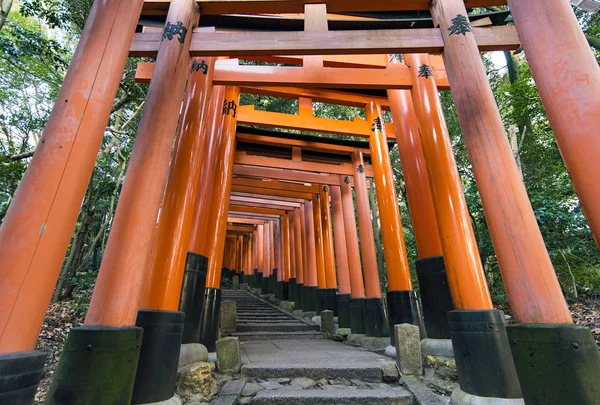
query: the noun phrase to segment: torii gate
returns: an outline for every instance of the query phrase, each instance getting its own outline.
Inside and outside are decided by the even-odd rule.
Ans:
[[[398,139],[421,142],[422,160],[414,159],[415,168],[426,168],[430,192],[455,311],[449,312],[461,388],[472,396],[514,398],[523,395],[527,404],[596,403],[600,395],[594,381],[599,375],[600,355],[588,329],[573,325],[507,140],[478,51],[516,48],[520,37],[566,163],[594,234],[600,232],[600,207],[597,203],[600,142],[594,135],[600,123],[600,71],[568,2],[559,0],[508,1],[516,27],[472,27],[465,8],[505,4],[503,0],[328,1],[321,3],[305,0],[171,0],[110,0],[95,3],[39,146],[0,230],[0,350],[2,363],[39,376],[44,356],[32,351],[73,230],[127,56],[146,53],[157,56],[146,105],[85,326],[72,329],[46,403],[92,403],[100,390],[108,404],[144,403],[153,387],[161,386],[160,396],[174,389],[174,373],[157,385],[138,358],[147,359],[148,345],[142,344],[142,328],[157,322],[183,323],[179,307],[186,254],[208,257],[206,288],[217,294],[224,248],[234,163],[235,129],[240,85],[387,89]],[[519,324],[505,328],[500,313],[493,310],[477,251],[439,102],[436,72],[427,53],[441,53],[511,306]],[[201,14],[305,13],[304,33],[217,32],[204,28],[193,29]],[[400,11],[430,10],[435,28],[327,31],[327,12]],[[384,147],[387,130],[381,123],[381,105],[372,101],[365,103],[367,122],[350,124],[351,130],[369,135],[377,190],[393,195],[389,158]],[[377,200],[383,215],[386,262],[392,268],[391,291],[410,292],[395,197]],[[410,67],[372,68],[357,74],[356,68],[327,67],[321,54],[403,54]],[[303,67],[239,67],[229,62],[215,70],[216,56],[303,56]],[[134,33],[141,11],[146,14],[167,14],[163,32]],[[30,385],[10,385],[7,395],[25,396],[30,403],[34,392]],[[262,113],[246,111],[248,119],[280,127],[282,121],[267,121]],[[181,98],[189,80],[181,127],[177,132]],[[176,349],[162,360],[176,370]],[[175,133],[178,141],[170,158]],[[207,238],[207,228],[216,232]]]

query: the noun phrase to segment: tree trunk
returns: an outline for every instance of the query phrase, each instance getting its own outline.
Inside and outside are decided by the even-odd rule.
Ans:
[[[1,30],[12,7],[13,1],[14,0],[0,0],[0,30]]]

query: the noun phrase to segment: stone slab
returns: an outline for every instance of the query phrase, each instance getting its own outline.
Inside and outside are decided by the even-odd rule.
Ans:
[[[225,383],[225,384],[221,389],[219,392],[219,396],[224,395],[236,395],[236,396],[240,394],[246,383],[246,378],[242,378],[244,379],[235,380],[231,380]]]
[[[347,346],[343,344],[323,339],[283,340],[243,342],[241,347],[243,362],[242,371],[246,376],[266,379],[270,378],[285,377],[291,378],[304,377],[316,380],[322,378],[332,379],[341,378],[382,382],[384,370],[390,367],[395,367],[394,361],[378,354]]]
[[[232,333],[236,332],[237,325],[236,316],[236,311],[237,305],[236,301],[229,300],[225,300],[221,302],[220,317],[220,330],[223,335],[229,335]]]
[[[239,372],[241,367],[240,346],[239,339],[236,337],[229,337],[218,340],[216,343],[217,357],[217,368],[222,372]]]
[[[334,330],[335,326],[334,321],[334,315],[333,311],[329,310],[325,310],[321,312],[320,322],[321,320],[321,331],[324,332],[327,339],[332,339],[334,334]]]
[[[419,376],[423,374],[423,370],[419,327],[411,324],[401,324],[394,327],[397,357],[396,357],[398,366],[402,375],[415,375]]]
[[[287,405],[303,405],[360,404],[410,405],[413,405],[413,395],[409,392],[402,388],[390,388],[385,389],[363,390],[342,388],[338,389],[316,390],[291,389],[268,391],[261,391],[255,396],[252,402],[254,404]]]
[[[446,405],[438,397],[429,387],[416,377],[412,376],[405,376],[401,379],[404,383],[404,385],[415,397],[416,405]]]
[[[514,399],[498,398],[486,397],[482,397],[469,394],[459,389],[457,389],[452,393],[450,405],[525,405],[523,398]]]
[[[237,401],[237,395],[225,395],[223,396],[219,395],[211,400],[209,404],[212,405],[235,405]]]
[[[422,340],[420,344],[423,355],[429,355],[437,357],[441,357],[454,358],[454,353],[451,339],[433,339],[427,338]]]

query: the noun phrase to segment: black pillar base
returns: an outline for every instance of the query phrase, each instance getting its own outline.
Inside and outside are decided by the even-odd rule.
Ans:
[[[337,288],[331,289],[323,289],[322,291],[324,307],[325,310],[330,310],[334,312],[334,316],[338,316],[337,295]]]
[[[274,294],[275,292],[275,285],[277,281],[277,269],[273,269],[272,272],[272,273],[269,278],[270,281],[269,286],[269,293]]]
[[[207,348],[209,352],[216,352],[216,341],[218,340],[220,321],[221,295],[221,289],[207,288],[205,292],[202,315],[201,316],[201,327],[200,342]]]
[[[378,298],[366,298],[364,301],[364,316],[365,334],[370,337],[390,337],[389,319],[387,311],[387,306],[384,299]]]
[[[290,301],[296,301],[295,297],[296,287],[296,279],[294,278],[290,278],[287,284],[287,288],[288,294],[287,299]],[[298,308],[298,304],[296,304],[296,308]]]
[[[512,352],[524,399],[527,405],[540,404],[548,405],[571,404],[591,405],[600,403],[600,353],[594,338],[588,328],[581,326],[562,324],[519,324],[506,327]]]
[[[269,292],[269,288],[270,280],[269,276],[264,276],[264,274],[261,278],[261,294],[268,294]]]
[[[419,304],[416,293],[411,290],[407,290],[403,291],[391,291],[387,292],[387,304],[389,319],[389,329],[391,337],[391,342],[393,346],[395,344],[394,327],[395,325],[407,323],[418,326],[420,331],[420,338],[423,339],[427,337],[420,312]]]
[[[365,298],[361,298],[357,299],[351,299],[349,303],[350,322],[350,326],[352,334],[365,334],[365,329],[364,320],[365,316],[364,307]]]
[[[327,308],[325,308],[324,295],[324,289],[318,288],[316,292],[316,315],[320,315],[321,312]]]
[[[290,288],[289,282],[281,282],[282,300],[287,301],[289,300],[289,290],[290,292],[289,286]]]
[[[239,275],[239,283],[241,284],[246,283],[246,279],[245,272],[242,271]]]
[[[296,283],[294,294],[294,300],[296,309],[304,309],[304,296],[303,298],[304,290],[304,284],[300,283]]]
[[[119,327],[83,326],[71,330],[69,334],[45,401],[45,405],[95,405],[100,402],[113,405],[130,405],[133,391],[143,332],[142,328],[136,327]]]
[[[337,297],[338,321],[339,328],[350,328],[350,310],[349,305],[351,298],[351,294],[339,294]]]
[[[418,260],[416,263],[416,269],[423,312],[424,324],[427,337],[438,339],[450,339],[450,327],[448,321],[448,312],[454,310],[454,307],[448,283],[444,261],[442,256],[437,256]],[[422,340],[425,336],[421,333]]]
[[[138,362],[134,388],[131,404],[143,404],[159,402],[169,399],[175,394],[179,359],[185,313],[176,311],[139,310],[135,326],[143,328],[142,344]]]
[[[312,311],[317,311],[317,292],[318,288],[315,286],[304,286],[302,292],[302,307],[303,311],[307,312]]]
[[[262,285],[263,273],[257,271],[256,274],[256,283],[255,288],[260,289],[262,293]]]
[[[296,281],[295,285],[294,298],[295,304],[295,308],[300,310],[303,309],[303,299],[304,285],[301,283],[297,283]]]
[[[185,313],[185,318],[182,340],[182,344],[195,343],[199,342],[200,332],[200,319],[204,294],[208,261],[207,257],[190,252],[188,252],[186,259],[185,270],[180,299],[179,310]]]
[[[496,310],[485,310],[475,311],[455,310],[448,313],[451,330],[451,335],[461,391],[478,396],[500,398],[518,398],[522,397],[520,388],[506,332],[503,312]]]
[[[0,404],[23,405],[33,405],[38,385],[44,373],[44,365],[46,357],[46,353],[39,351],[30,351],[26,352],[19,352],[0,355]]]

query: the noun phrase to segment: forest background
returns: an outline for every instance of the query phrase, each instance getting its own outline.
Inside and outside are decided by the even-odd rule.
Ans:
[[[518,51],[494,55],[482,54],[487,73],[541,230],[563,290],[571,304],[594,309],[600,300],[600,256],[562,160],[524,54]],[[0,221],[2,220],[39,141],[93,1],[91,0],[0,0]],[[67,302],[69,314],[80,317],[85,313],[104,251],[147,92],[147,85],[135,83],[134,76],[138,59],[130,58],[127,63],[92,176],[52,302]],[[481,257],[495,304],[509,311],[505,291],[450,92],[442,92],[442,102]],[[391,152],[396,185],[410,263],[414,270],[416,250],[398,150],[394,148]],[[243,94],[241,104],[254,104],[258,110],[297,113],[297,101]],[[592,50],[600,62],[600,14],[593,15],[579,9],[574,9]],[[365,116],[362,109],[314,103],[315,116],[347,120]],[[385,266],[373,186],[372,189],[373,222],[382,282],[385,289]],[[473,13],[504,10],[496,6],[491,9],[476,9]],[[598,324],[598,313],[593,311],[594,323]]]

